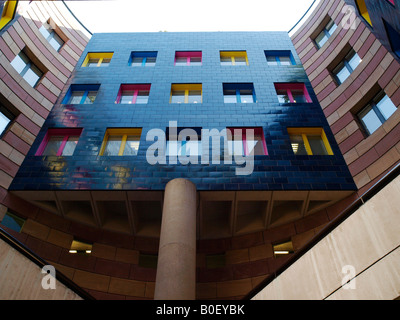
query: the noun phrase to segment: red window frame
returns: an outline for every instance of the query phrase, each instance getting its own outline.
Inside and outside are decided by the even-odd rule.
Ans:
[[[191,65],[190,59],[193,57],[197,57],[201,58],[201,65],[202,63],[202,51],[176,51],[175,56],[174,65],[176,65],[176,59],[179,58],[185,58],[187,59],[186,64],[187,66]]]
[[[136,104],[136,102],[139,91],[149,91],[150,93],[151,84],[121,84],[120,87],[117,97],[116,101],[115,102],[116,104],[120,104],[120,103],[122,96],[123,91],[134,91],[133,99],[132,100],[132,104]]]
[[[80,136],[83,129],[79,128],[51,128],[53,129],[48,129],[48,130],[39,147],[36,152],[35,156],[41,156],[43,153],[49,141],[52,136],[63,136],[63,140],[57,152],[56,156],[62,156],[62,153],[68,140],[70,136]]]
[[[249,152],[247,142],[247,130],[254,130],[254,136],[258,135],[262,137],[262,144],[264,152],[264,155],[268,155],[268,150],[266,145],[264,133],[262,128],[258,127],[228,127],[227,130],[227,135],[234,136],[237,131],[237,130],[241,130],[242,141],[243,143],[243,148],[245,156],[249,156]]]
[[[288,96],[291,103],[295,103],[291,90],[302,90],[304,95],[307,102],[308,103],[312,103],[312,100],[308,92],[304,83],[274,83],[276,91],[277,92],[280,90],[284,90],[286,91]]]

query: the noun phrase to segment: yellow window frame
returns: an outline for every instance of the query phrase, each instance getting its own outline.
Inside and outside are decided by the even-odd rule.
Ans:
[[[372,26],[372,22],[366,5],[365,0],[356,0],[356,4],[360,13],[361,16],[367,21],[370,26]]]
[[[111,59],[113,55],[113,52],[96,52],[98,53],[93,52],[89,52],[86,57],[82,64],[82,67],[86,67],[87,66],[90,59],[99,59],[99,61],[97,65],[97,67],[100,67],[104,59]]]
[[[243,58],[244,57],[246,61],[246,65],[249,65],[247,54],[247,52],[245,51],[220,51],[220,58],[231,58],[232,65],[236,65],[236,58],[242,57],[240,58]]]
[[[171,86],[170,99],[170,103],[172,103],[172,95],[174,91],[184,91],[185,93],[185,98],[184,103],[188,103],[189,101],[189,91],[200,91],[201,93],[201,102],[202,100],[202,84],[172,84]]]
[[[311,147],[308,140],[307,135],[320,135],[321,138],[327,151],[328,155],[334,155],[334,154],[327,138],[325,131],[321,128],[287,128],[289,135],[301,135],[308,155],[313,155]]]
[[[131,135],[137,136],[140,138],[142,130],[141,128],[114,128],[112,129],[107,129],[103,140],[102,147],[101,145],[99,156],[103,156],[108,140],[110,136],[122,136],[121,144],[119,149],[118,156],[122,156],[126,145],[128,135],[129,136],[133,136]]]
[[[0,23],[0,30],[3,28],[14,18],[17,6],[18,0],[12,1],[9,0],[4,3],[3,9],[1,14]]]

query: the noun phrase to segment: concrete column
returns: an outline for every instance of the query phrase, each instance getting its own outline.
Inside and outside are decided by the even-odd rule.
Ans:
[[[154,300],[195,300],[196,276],[196,188],[193,183],[185,179],[173,179],[167,185],[165,191],[160,239]]]

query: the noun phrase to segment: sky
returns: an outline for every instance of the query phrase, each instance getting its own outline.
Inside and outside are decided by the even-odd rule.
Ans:
[[[178,32],[225,31],[289,31],[303,15],[314,1],[312,0],[207,0],[153,0],[149,1],[129,0],[99,0],[83,1],[65,0],[66,4],[91,33],[114,32],[157,32],[161,31]]]

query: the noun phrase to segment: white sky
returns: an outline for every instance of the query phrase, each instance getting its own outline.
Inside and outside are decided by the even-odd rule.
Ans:
[[[167,31],[171,32],[230,31],[289,31],[302,16],[313,2],[313,0],[191,0],[102,0],[80,1],[66,0],[65,2],[75,15],[92,33],[113,32],[152,32]]]

